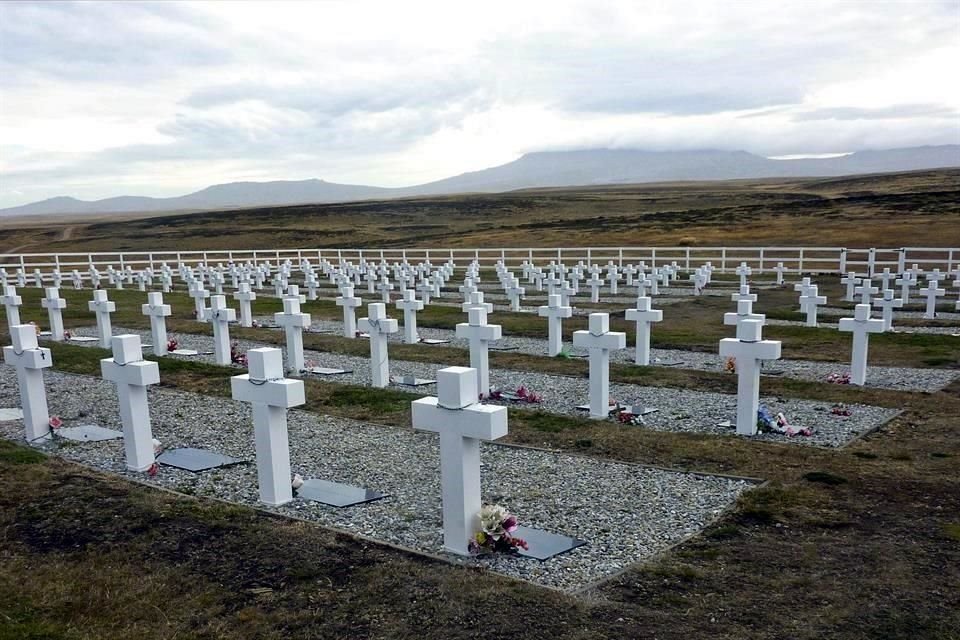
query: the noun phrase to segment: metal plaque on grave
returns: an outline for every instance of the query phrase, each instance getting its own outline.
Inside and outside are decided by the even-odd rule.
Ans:
[[[416,378],[415,376],[403,376],[396,382],[399,384],[404,386],[408,386],[417,387],[436,383],[436,380]]]
[[[220,467],[235,465],[246,461],[221,454],[206,449],[192,448],[179,448],[164,451],[156,460],[161,464],[194,472],[198,472]]]
[[[424,338],[419,341],[423,344],[430,345],[448,344],[451,340],[436,339],[432,339]]]
[[[494,346],[492,345],[488,347],[488,351],[498,351],[502,352],[515,351],[519,350],[517,346]]]
[[[306,500],[314,501],[340,508],[370,502],[384,498],[387,494],[359,487],[318,479],[305,480],[303,485],[295,491],[295,495]]]
[[[0,422],[9,421],[19,420],[23,418],[23,414],[22,409],[16,408],[0,408]]]
[[[576,410],[590,412],[590,404],[584,404],[576,406]],[[617,405],[608,405],[607,413],[611,412],[618,408]]]
[[[649,407],[645,407],[637,405],[633,405],[629,406],[622,407],[623,412],[644,417],[651,414],[655,413],[659,411],[657,408]]]
[[[555,534],[531,527],[519,526],[513,535],[522,539],[528,543],[528,550],[518,549],[518,555],[543,561],[555,556],[585,545],[587,542],[573,537]]]
[[[317,367],[310,368],[307,372],[320,375],[332,375],[347,374],[352,373],[352,370],[341,369],[337,368]]]
[[[197,356],[198,354],[197,350],[187,349],[176,349],[168,352],[175,355],[186,356]]]
[[[94,337],[86,336],[74,336],[69,339],[69,342],[74,343],[83,343],[98,342],[98,338]]]
[[[121,431],[105,428],[98,425],[81,425],[73,427],[64,427],[56,430],[55,434],[59,437],[74,441],[87,442],[94,442],[117,439],[121,439],[124,435]]]

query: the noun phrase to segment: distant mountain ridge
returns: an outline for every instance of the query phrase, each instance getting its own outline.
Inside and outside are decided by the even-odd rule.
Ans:
[[[298,181],[238,182],[216,185],[179,197],[162,198],[123,196],[94,201],[84,201],[69,197],[60,197],[0,210],[0,216],[64,214],[90,214],[189,211],[335,202],[471,192],[498,192],[540,187],[584,186],[687,180],[711,180],[835,176],[917,170],[960,166],[960,144],[863,151],[840,157],[776,160],[742,151],[705,150],[683,151],[655,151],[598,149],[528,153],[510,163],[411,187],[393,188],[339,184],[316,179]]]

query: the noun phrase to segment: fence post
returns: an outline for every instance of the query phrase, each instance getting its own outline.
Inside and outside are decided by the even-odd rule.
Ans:
[[[876,249],[871,247],[868,251],[868,274],[870,277],[874,277],[875,267],[875,259]]]
[[[839,270],[841,275],[847,272],[847,268],[846,264],[847,258],[847,249],[843,247],[840,251],[840,255]]]
[[[764,248],[760,247],[762,248],[759,248],[759,265],[758,269],[760,273],[762,273],[764,269],[763,270],[764,260]]]
[[[721,247],[721,264],[720,269],[722,273],[726,272],[726,251],[727,251],[726,247]]]
[[[898,266],[897,268],[898,274],[903,274],[905,270],[906,256],[906,248],[900,248],[898,254]],[[949,263],[948,265],[948,271],[949,269]]]
[[[689,272],[690,270],[690,248],[686,246],[685,253],[685,271]]]

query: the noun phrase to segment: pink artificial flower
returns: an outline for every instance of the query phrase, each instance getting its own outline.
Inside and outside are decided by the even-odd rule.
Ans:
[[[52,416],[49,420],[49,426],[54,429],[57,429],[61,427],[63,423],[60,417],[56,416]]]

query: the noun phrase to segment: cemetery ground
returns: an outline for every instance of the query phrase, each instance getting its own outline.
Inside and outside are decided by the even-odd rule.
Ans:
[[[937,170],[831,178],[672,183],[524,190],[499,194],[474,194],[164,215],[114,215],[95,217],[38,217],[3,220],[4,233],[0,235],[0,252],[142,251],[171,250],[235,250],[266,247],[355,248],[432,247],[643,246],[834,246],[865,247],[904,246],[927,247],[954,243],[960,223],[960,169]]]
[[[706,433],[658,431],[511,406],[509,443],[607,460],[763,479],[768,482],[742,494],[736,505],[701,533],[619,574],[573,593],[563,593],[383,545],[238,505],[156,490],[0,440],[0,638],[226,637],[515,638],[960,638],[960,444],[957,439],[960,379],[934,392],[851,386],[765,375],[761,393],[782,398],[866,404],[903,411],[892,420],[843,447],[804,446]],[[312,378],[307,379],[307,411],[409,429],[411,393]],[[718,320],[730,307],[729,296],[673,301],[653,333],[653,347],[711,353],[731,330]],[[870,364],[950,371],[960,366],[957,338],[945,333],[892,333],[871,338]],[[653,387],[734,393],[737,379],[721,371],[612,364],[611,380]],[[764,335],[783,341],[784,357],[846,365],[851,337],[832,329],[769,325]],[[229,379],[238,369],[166,356],[160,360],[162,387],[229,398]],[[491,367],[584,378],[588,364],[576,358],[550,358],[517,352],[491,352]],[[93,347],[48,342],[57,371],[96,377],[106,351]],[[467,351],[453,347],[390,344],[392,359],[466,365]],[[209,335],[210,327],[192,320],[192,300],[182,291],[164,295],[174,312],[167,325],[171,337]],[[110,290],[114,326],[142,330],[150,326],[140,311],[144,292]],[[303,346],[321,353],[368,356],[368,342],[306,332]],[[770,319],[795,320],[795,291],[764,288],[755,309]],[[493,317],[509,335],[543,338],[543,318],[498,309]],[[92,292],[61,289],[67,329],[93,325],[85,304]],[[417,315],[420,327],[448,330],[465,316],[458,308],[432,305]],[[23,320],[46,324],[38,289],[21,288]],[[231,338],[280,345],[280,332],[232,327]],[[337,320],[342,312],[327,299],[302,305],[315,320]],[[899,329],[943,328],[955,332],[956,322],[897,319]],[[254,303],[254,315],[263,316],[282,310],[278,300],[264,295]],[[843,296],[837,277],[820,277],[821,292],[836,302]],[[605,305],[612,311],[611,328],[633,334],[620,305]],[[565,337],[586,324],[585,316],[565,321]]]

